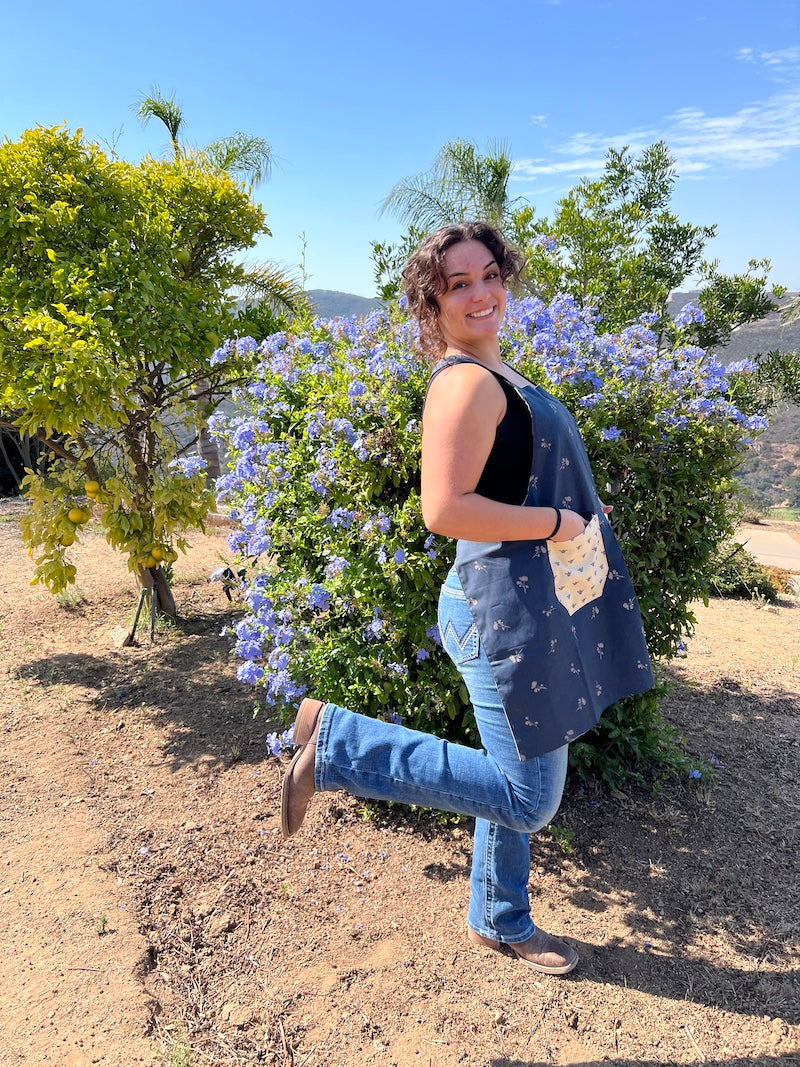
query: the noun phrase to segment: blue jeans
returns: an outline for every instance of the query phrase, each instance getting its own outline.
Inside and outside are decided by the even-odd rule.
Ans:
[[[322,714],[315,756],[315,787],[320,791],[344,790],[362,798],[397,801],[476,817],[467,924],[481,936],[512,944],[524,941],[536,931],[530,915],[527,887],[530,867],[529,837],[553,819],[562,796],[567,767],[567,745],[543,756],[520,760],[480,639],[454,569],[442,588],[439,604],[439,625],[444,647],[458,668],[470,694],[483,750],[473,749],[327,704]]]

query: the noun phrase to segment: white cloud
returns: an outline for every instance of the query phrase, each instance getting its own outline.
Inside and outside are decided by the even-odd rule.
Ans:
[[[754,64],[763,65],[770,73],[782,78],[786,77],[795,80],[800,72],[800,46],[792,46],[784,49],[772,51],[759,51],[749,47],[742,48],[734,57],[738,60]]]
[[[540,126],[547,127],[547,115],[533,114],[529,118],[529,125],[536,126]]]
[[[528,178],[543,175],[570,174],[577,173],[590,175],[601,172],[604,164],[604,156],[591,160],[581,159],[564,161],[550,161],[531,159],[518,160],[514,162],[513,177],[518,178]]]
[[[710,115],[698,107],[686,107],[668,115],[656,126],[634,128],[615,134],[578,132],[558,146],[551,157],[522,159],[515,161],[513,178],[524,180],[547,175],[596,176],[601,173],[608,148],[628,147],[636,153],[658,140],[665,141],[675,158],[678,173],[682,176],[698,176],[711,169],[752,169],[770,166],[800,147],[800,88],[792,88],[764,100],[755,102],[729,114]],[[781,53],[758,54],[773,57],[780,55],[784,64],[788,54],[800,53],[800,49],[788,49]]]

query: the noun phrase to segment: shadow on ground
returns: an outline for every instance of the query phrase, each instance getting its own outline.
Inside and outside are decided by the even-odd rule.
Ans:
[[[229,639],[222,632],[240,616],[238,612],[215,612],[168,624],[155,638],[153,645],[142,633],[134,646],[95,656],[84,653],[56,654],[18,664],[19,677],[37,681],[44,689],[59,686],[76,686],[83,690],[92,708],[112,716],[125,709],[142,709],[164,733],[164,759],[173,770],[202,760],[208,765],[230,766],[232,759],[253,763],[264,760],[264,739],[267,732],[280,727],[268,718],[253,687],[237,681]]]

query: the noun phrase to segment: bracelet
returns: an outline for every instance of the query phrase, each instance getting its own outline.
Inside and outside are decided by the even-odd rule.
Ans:
[[[556,534],[560,528],[562,518],[561,509],[555,509],[557,514],[557,517],[555,525],[550,535],[544,539],[548,540],[552,539]]]

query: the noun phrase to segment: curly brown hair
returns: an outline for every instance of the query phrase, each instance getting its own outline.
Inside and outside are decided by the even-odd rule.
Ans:
[[[524,265],[524,256],[508,245],[498,230],[480,220],[445,225],[426,237],[404,266],[402,276],[409,309],[419,324],[419,342],[424,352],[433,358],[438,358],[445,352],[446,344],[439,326],[439,306],[437,297],[446,291],[446,280],[443,273],[444,256],[452,246],[465,241],[476,240],[485,245],[497,262],[503,283],[511,278],[513,284],[518,282]]]

